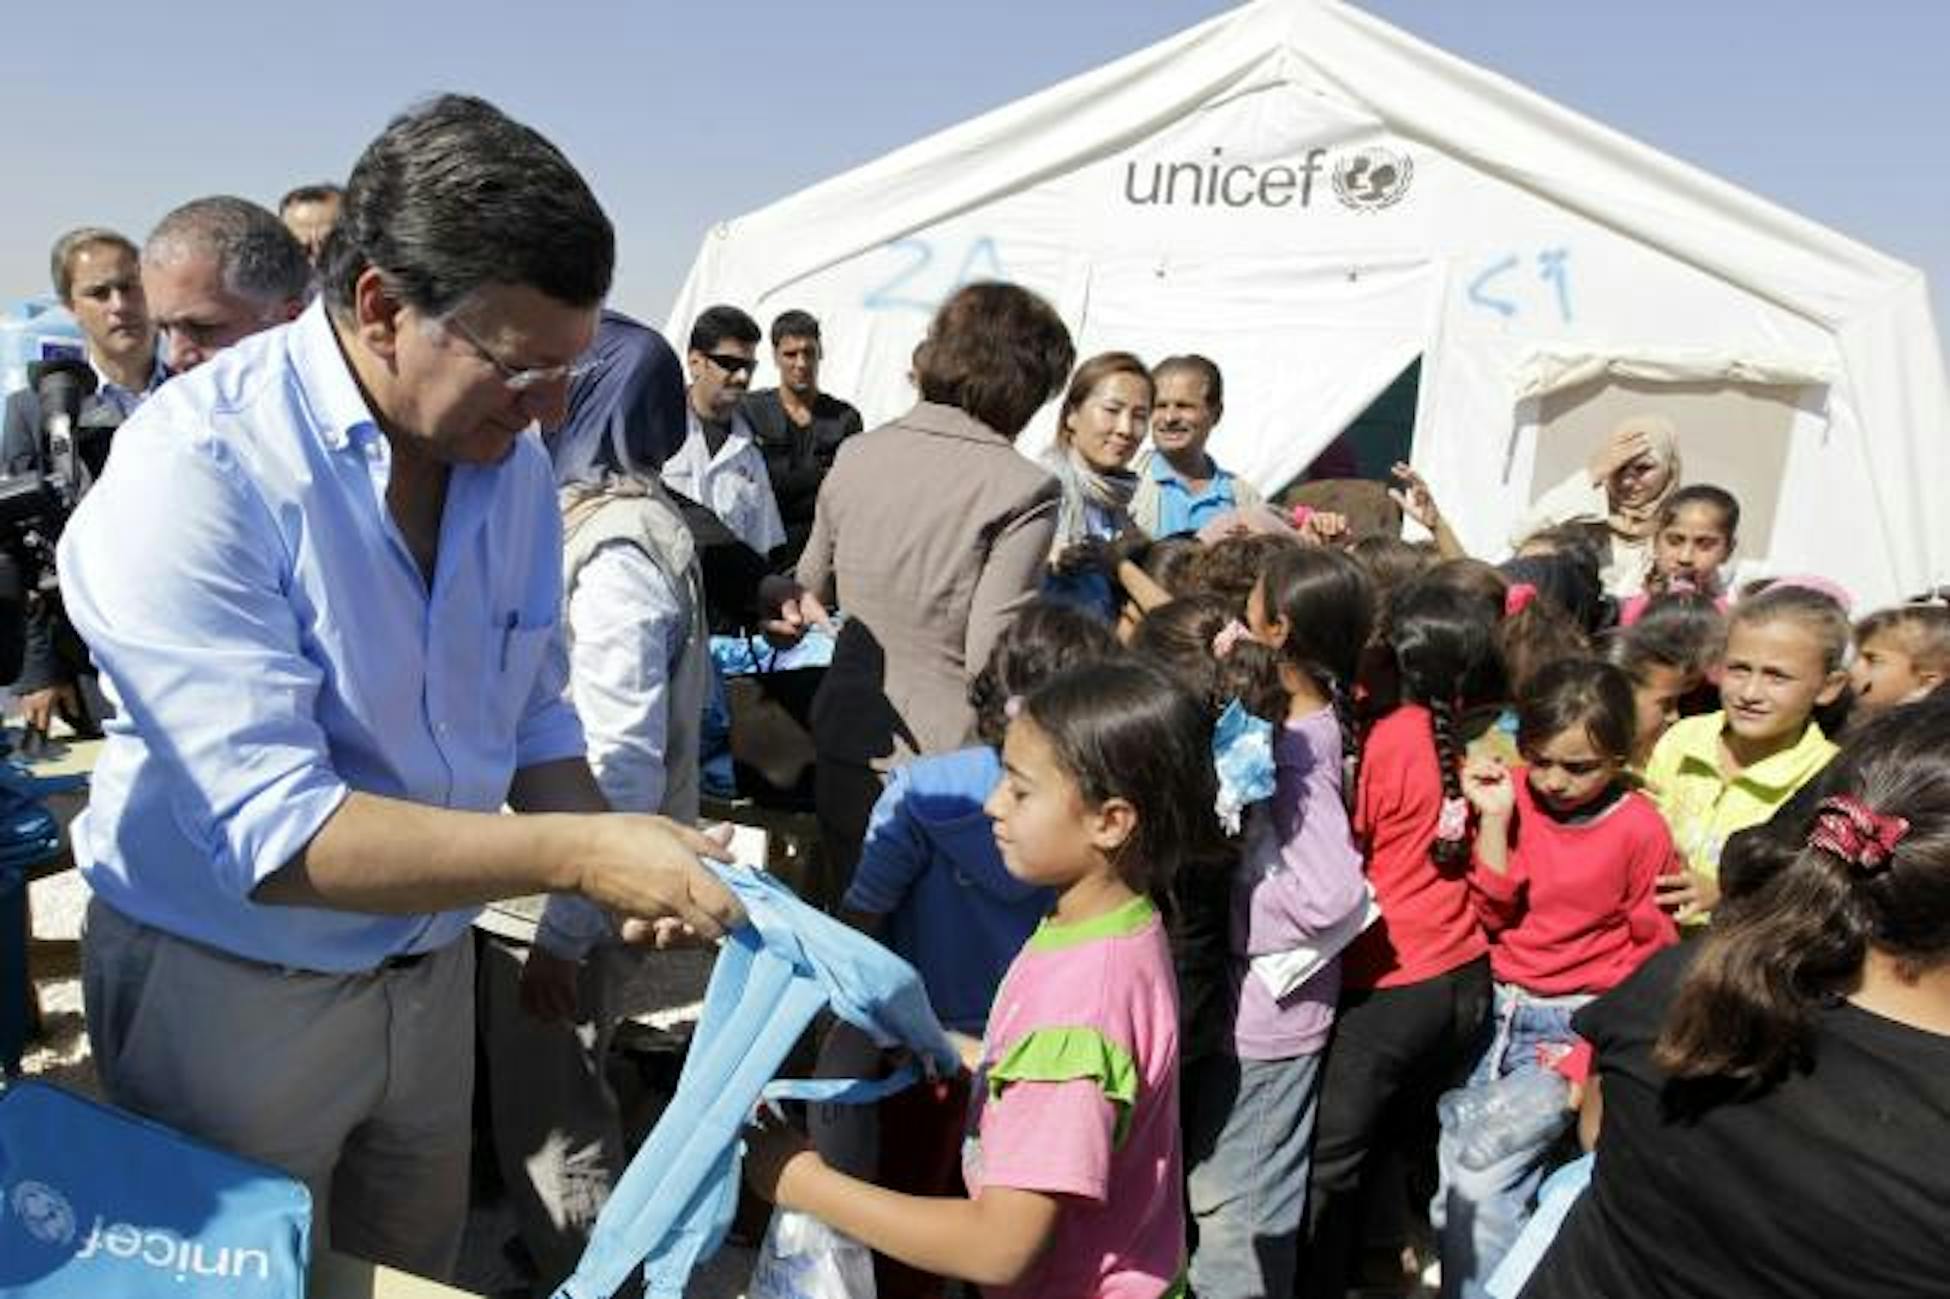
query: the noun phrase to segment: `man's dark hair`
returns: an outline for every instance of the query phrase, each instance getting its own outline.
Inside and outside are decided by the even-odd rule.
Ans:
[[[311,268],[303,247],[275,215],[253,202],[232,196],[220,195],[193,200],[168,213],[150,234],[143,250],[143,261],[163,266],[191,251],[207,252],[216,262],[223,287],[230,293],[263,304],[304,299],[309,291]]]
[[[780,346],[788,338],[808,338],[817,343],[821,340],[819,320],[806,311],[794,309],[783,312],[773,320],[770,331],[770,342],[775,347]]]
[[[344,199],[344,189],[331,181],[296,186],[284,194],[278,203],[278,213],[283,216],[294,205]]]
[[[1074,344],[1061,318],[1043,297],[1010,283],[978,282],[961,288],[939,308],[914,356],[914,377],[924,400],[959,408],[1012,441],[1041,406],[1061,392],[1075,357]]]
[[[1199,354],[1172,355],[1157,363],[1150,372],[1154,385],[1161,382],[1168,374],[1179,372],[1195,373],[1203,378],[1206,407],[1216,417],[1223,412],[1223,375],[1216,363]]]
[[[747,313],[734,305],[718,304],[706,308],[699,316],[693,326],[689,339],[689,350],[706,353],[712,352],[723,342],[728,339],[756,347],[763,336],[759,324]]]
[[[353,310],[356,283],[368,265],[381,273],[400,300],[433,317],[444,316],[484,284],[526,285],[569,307],[595,307],[611,285],[615,251],[614,229],[581,175],[549,140],[479,98],[445,94],[417,106],[393,120],[362,154],[349,177],[340,220],[323,253],[321,277],[329,306],[341,316]]]

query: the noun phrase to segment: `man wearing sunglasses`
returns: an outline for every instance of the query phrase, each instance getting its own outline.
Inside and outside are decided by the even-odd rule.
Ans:
[[[435,1278],[451,1272],[465,1222],[470,1154],[475,968],[469,927],[483,902],[544,892],[580,894],[660,940],[720,933],[741,917],[736,902],[697,857],[725,855],[711,839],[653,816],[613,814],[586,762],[583,731],[564,693],[562,533],[551,465],[530,427],[559,423],[612,279],[614,230],[581,176],[548,140],[479,99],[442,95],[393,120],[353,168],[318,300],[287,327],[252,336],[168,384],[119,431],[116,456],[64,532],[59,561],[70,613],[119,703],[74,837],[74,854],[91,890],[83,985],[97,1071],[115,1103],[301,1178],[312,1191],[314,1241]]]
[[[694,323],[689,342],[688,432],[685,442],[662,468],[663,482],[673,491],[708,508],[743,543],[764,556],[785,542],[786,534],[762,452],[739,406],[753,379],[761,330],[748,314],[734,306],[718,305],[706,309]]]

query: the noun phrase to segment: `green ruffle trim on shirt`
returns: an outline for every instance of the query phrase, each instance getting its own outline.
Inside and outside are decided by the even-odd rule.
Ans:
[[[1139,895],[1108,913],[1090,920],[1069,924],[1058,923],[1052,918],[1044,918],[1027,943],[1029,950],[1043,952],[1064,950],[1100,940],[1125,936],[1142,931],[1158,914],[1155,906],[1147,896]]]
[[[1061,1083],[1088,1079],[1094,1081],[1119,1114],[1112,1140],[1120,1147],[1127,1135],[1139,1088],[1139,1071],[1132,1054],[1092,1027],[1047,1027],[1031,1031],[1021,1039],[986,1073],[990,1099],[998,1098],[1010,1083],[1022,1082]]]

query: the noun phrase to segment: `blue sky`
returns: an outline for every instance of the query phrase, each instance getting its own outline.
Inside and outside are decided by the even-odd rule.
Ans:
[[[548,5],[340,0],[304,7],[222,0],[166,6],[105,0],[79,11],[42,3],[7,17],[8,57],[0,85],[7,182],[0,190],[0,301],[45,288],[47,245],[60,229],[87,222],[114,225],[139,238],[170,205],[204,193],[231,191],[268,202],[296,182],[344,175],[362,145],[402,105],[429,91],[459,88],[484,95],[551,135],[588,175],[620,230],[617,305],[660,321],[711,222],[750,210],[926,134],[1127,53],[1232,6],[1212,0],[831,0],[827,3],[676,4],[671,0],[553,0]],[[1950,168],[1941,163],[1941,133],[1950,122],[1950,5],[1934,0],[1636,0],[1629,4],[1526,0],[1359,0],[1360,6],[1422,38],[1926,270],[1942,330],[1950,300]]]

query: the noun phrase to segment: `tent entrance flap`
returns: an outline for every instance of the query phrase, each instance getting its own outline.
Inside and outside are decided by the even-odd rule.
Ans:
[[[1328,479],[1362,479],[1390,483],[1392,466],[1410,461],[1414,445],[1416,407],[1419,399],[1422,359],[1419,355],[1322,450],[1293,483],[1282,485],[1282,491],[1298,482]]]

